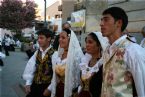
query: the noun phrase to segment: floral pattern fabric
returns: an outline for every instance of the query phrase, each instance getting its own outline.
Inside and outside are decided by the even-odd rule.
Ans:
[[[131,42],[127,40],[123,40],[118,44],[116,44],[113,48],[112,47],[113,51],[111,56],[109,56],[106,49],[106,53],[104,53],[104,60],[106,63],[104,64],[103,71],[103,80],[102,89],[102,93],[101,97],[133,97],[133,93],[132,86],[133,79],[131,73],[127,70],[127,66],[126,66],[123,58],[125,51],[125,46],[129,44]]]

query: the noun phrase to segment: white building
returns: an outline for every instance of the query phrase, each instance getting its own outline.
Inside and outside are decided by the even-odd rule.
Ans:
[[[22,33],[23,37],[27,37],[30,38],[32,34],[35,34],[36,30],[35,32],[35,27],[31,27],[33,28],[26,28],[22,30]]]
[[[10,34],[8,35],[12,36],[12,32],[9,30],[4,29],[0,28],[0,38],[3,39],[5,34]]]

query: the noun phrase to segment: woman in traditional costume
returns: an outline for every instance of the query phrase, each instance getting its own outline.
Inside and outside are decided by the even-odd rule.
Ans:
[[[102,63],[103,65],[102,54],[103,52],[106,48],[108,44],[107,38],[103,37],[101,33],[102,32],[93,32],[89,34],[88,35],[86,39],[86,52],[87,52],[83,58],[82,57],[82,62],[80,63],[81,75],[81,86],[79,88],[79,97],[100,97],[101,93],[102,81]]]
[[[74,32],[68,29],[64,29],[59,35],[59,46],[58,51],[55,52],[52,57],[53,71],[53,77],[51,83],[52,84],[48,87],[48,91],[51,91],[51,97],[72,97],[77,91],[78,87],[80,83],[80,72],[79,65],[81,61],[81,57],[84,56],[82,51],[78,40]]]

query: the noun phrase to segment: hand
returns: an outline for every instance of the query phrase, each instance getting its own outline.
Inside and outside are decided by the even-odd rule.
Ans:
[[[31,86],[30,85],[26,85],[25,88],[26,93],[29,94],[31,91]]]
[[[50,91],[47,89],[45,89],[45,91],[43,93],[44,96],[51,96],[51,91]]]
[[[76,93],[74,93],[73,97],[79,97],[79,95],[77,91]]]

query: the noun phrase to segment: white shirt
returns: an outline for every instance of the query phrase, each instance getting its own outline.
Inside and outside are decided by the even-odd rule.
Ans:
[[[145,37],[141,42],[140,47],[141,45],[144,49],[145,47]]]
[[[16,42],[16,45],[19,47],[21,47],[21,43],[18,39]]]
[[[10,38],[6,38],[5,40],[5,44],[6,46],[10,46],[10,42],[11,42]]]
[[[7,57],[6,56],[4,53],[0,52],[0,59]]]
[[[15,42],[12,38],[10,41],[10,44],[14,45],[15,43]]]
[[[36,56],[38,51],[37,50],[34,54],[29,60],[25,68],[23,75],[23,79],[26,80],[26,85],[31,85],[33,80],[35,69],[36,71],[35,63],[36,65]],[[41,55],[42,59],[43,59],[48,50],[52,47],[50,45],[44,52],[41,47],[40,50],[42,54],[42,57]]]
[[[66,58],[62,60],[59,54],[58,55],[58,51],[54,52],[54,53],[52,57],[53,71],[53,77],[51,83],[48,87],[47,89],[52,92],[54,87],[56,87],[57,82],[59,82],[59,78],[57,76],[55,72],[55,66],[58,65],[65,65],[67,62],[67,58]],[[81,59],[84,61],[85,63],[86,61],[85,60],[87,58]],[[86,56],[88,59],[88,56],[91,56],[86,54]],[[55,81],[55,85],[54,83]],[[78,65],[79,65],[79,64],[78,63]],[[66,68],[67,68],[67,67],[66,66]],[[79,68],[79,67],[78,66],[78,68]],[[54,81],[54,79],[55,79],[55,80]],[[79,86],[79,88],[80,88],[80,87]]]
[[[99,71],[99,68],[102,66],[103,62],[102,58],[97,61],[95,65],[91,67],[89,67],[89,63],[92,57],[90,54],[87,53],[82,57],[82,59],[81,59],[81,63],[79,64],[79,67],[80,67],[82,74],[86,74],[86,72],[89,72],[91,74],[95,72],[97,73]],[[89,71],[87,69],[89,69]],[[87,70],[87,71],[86,70]]]
[[[80,64],[79,64],[81,72],[81,77],[83,75],[87,76],[88,79],[92,76],[92,74],[96,72],[97,73],[98,72],[100,67],[103,65],[103,61],[102,58],[98,60],[94,66],[93,67],[89,67],[89,63],[92,57],[90,54],[87,53],[82,57],[81,62]],[[82,88],[81,84],[78,88],[78,93],[80,93],[82,89]],[[89,71],[86,70],[89,69]],[[89,75],[87,75],[87,74],[88,74]]]
[[[132,75],[134,80],[136,89],[137,91],[138,97],[145,97],[145,52],[143,48],[137,44],[135,43],[131,43],[131,44],[127,46],[125,51],[124,58],[125,64],[127,65],[128,69]],[[111,57],[113,50],[113,49],[115,46],[127,37],[125,34],[124,36],[123,36],[114,42],[109,48],[109,52],[108,52]]]
[[[56,65],[65,65],[67,60],[67,58],[66,58],[62,60],[61,61],[61,57],[59,57],[58,52],[55,52],[52,57],[52,63]],[[50,84],[47,89],[50,91],[52,91],[52,89],[53,85],[51,84]],[[55,67],[54,65],[53,68],[53,73],[55,73],[55,70],[54,72],[55,69],[54,70]],[[59,78],[58,80],[55,82],[58,82]]]

